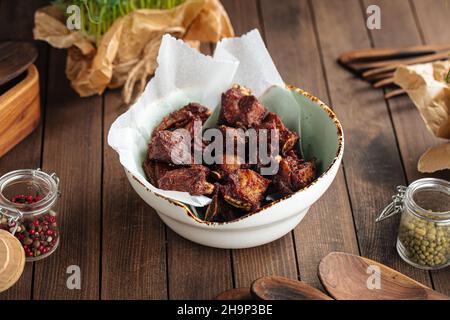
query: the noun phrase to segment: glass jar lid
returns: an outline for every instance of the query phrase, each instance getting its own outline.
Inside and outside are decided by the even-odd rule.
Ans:
[[[450,223],[450,182],[445,180],[433,178],[425,178],[414,181],[408,187],[402,186],[397,186],[397,194],[392,197],[392,201],[382,212],[376,220],[378,222],[383,220],[403,211],[405,209],[420,218],[430,221],[440,223]]]
[[[432,178],[426,178],[415,181],[411,184],[406,191],[404,204],[406,209],[407,209],[417,216],[424,219],[435,222],[450,222],[450,182],[444,180]]]
[[[22,216],[29,215],[37,215],[45,212],[54,205],[59,195],[59,179],[55,173],[48,174],[38,169],[22,169],[7,173],[0,178],[0,207],[1,213],[16,219]],[[38,201],[31,203],[21,203],[13,202],[13,198],[19,195],[31,196],[36,199],[38,197]]]

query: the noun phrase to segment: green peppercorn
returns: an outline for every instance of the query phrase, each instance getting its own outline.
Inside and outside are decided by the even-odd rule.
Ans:
[[[406,255],[409,259],[417,264],[427,267],[441,266],[449,263],[450,257],[450,225],[446,225],[440,222],[430,221],[423,219],[421,219],[405,211],[401,220],[399,232],[399,240],[403,247]],[[430,219],[434,219],[431,215]]]

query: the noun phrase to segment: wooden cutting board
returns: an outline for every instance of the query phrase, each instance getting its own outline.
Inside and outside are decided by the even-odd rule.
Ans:
[[[34,63],[38,55],[38,52],[36,48],[33,44],[29,42],[11,41],[6,41],[4,42],[0,42],[0,86],[17,77],[28,69],[29,66]]]

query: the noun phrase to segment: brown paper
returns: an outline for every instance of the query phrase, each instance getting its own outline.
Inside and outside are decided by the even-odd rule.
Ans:
[[[440,61],[438,62],[408,66],[402,66],[397,69],[394,76],[395,83],[405,90],[418,109],[429,131],[435,136],[439,138],[450,139],[450,84],[446,82],[446,77],[450,69],[450,61]],[[449,144],[445,144],[434,147],[427,151],[420,159],[418,166],[419,172],[432,172],[444,169],[450,169],[450,157]]]
[[[187,0],[182,4],[170,10],[162,10],[140,9],[117,19],[101,39],[97,46],[85,35],[78,31],[70,31],[66,28],[64,17],[61,12],[53,7],[46,7],[36,11],[34,34],[35,39],[44,40],[58,48],[68,48],[66,71],[67,76],[73,88],[82,96],[89,96],[95,94],[101,94],[107,87],[112,88],[123,87],[123,96],[126,103],[130,102],[142,92],[148,79],[154,72],[156,68],[156,60],[162,35],[168,33],[178,38],[186,40],[194,47],[199,48],[199,42],[215,42],[225,37],[233,37],[234,33],[228,17],[224,9],[218,0]]]
[[[446,169],[450,169],[450,143],[445,143],[431,148],[424,153],[419,160],[418,165],[418,169],[420,172],[429,173],[437,171]]]

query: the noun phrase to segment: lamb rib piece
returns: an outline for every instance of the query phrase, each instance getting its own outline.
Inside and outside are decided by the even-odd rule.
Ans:
[[[278,192],[283,195],[287,195],[295,192],[307,186],[315,179],[316,171],[315,159],[308,161],[299,158],[297,154],[293,151],[289,151],[286,157],[282,158],[279,164],[279,170],[273,179],[273,184]]]
[[[158,180],[158,184],[159,188],[166,190],[170,190],[186,192],[190,193],[192,195],[208,195],[213,193],[214,189],[214,185],[207,181],[207,177],[211,171],[208,168],[201,165],[194,165],[194,166],[176,169],[170,171],[165,174]]]
[[[192,164],[191,141],[189,135],[177,131],[173,131],[163,130],[165,131],[160,131],[153,135],[148,146],[148,151],[147,158],[151,160],[182,165]]]
[[[226,184],[222,186],[221,190],[224,196],[224,198],[227,202],[236,207],[248,211],[253,211],[259,208],[265,192],[271,182],[252,170],[248,169],[240,169],[229,174]]]
[[[243,87],[235,86],[222,95],[221,108],[219,118],[219,124],[241,128],[251,128],[260,125],[267,111],[265,107],[252,95],[250,95],[250,91]]]

